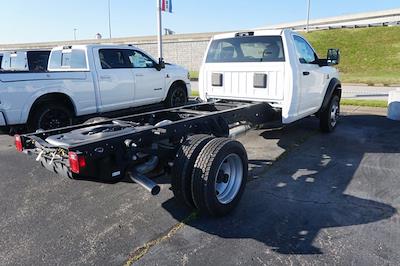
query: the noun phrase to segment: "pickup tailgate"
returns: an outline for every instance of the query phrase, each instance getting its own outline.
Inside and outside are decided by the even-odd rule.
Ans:
[[[201,82],[203,82],[202,87],[208,98],[223,98],[247,100],[270,101],[276,101],[283,100],[283,96],[285,64],[284,62],[272,62],[252,63],[220,63],[206,64],[203,69],[203,74]]]

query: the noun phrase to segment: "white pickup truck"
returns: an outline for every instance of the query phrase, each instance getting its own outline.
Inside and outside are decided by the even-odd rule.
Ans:
[[[259,30],[252,32],[240,32],[223,34],[214,36],[210,42],[201,69],[199,79],[199,89],[200,97],[206,101],[217,99],[242,100],[266,102],[280,110],[283,124],[287,124],[314,114],[320,118],[320,126],[323,131],[330,132],[335,128],[340,110],[341,87],[338,70],[330,66],[339,64],[340,54],[338,49],[329,49],[327,59],[319,59],[316,52],[307,40],[299,34],[290,30]]]
[[[51,129],[70,125],[75,117],[98,113],[104,113],[134,107],[164,102],[167,107],[185,105],[190,94],[190,84],[188,70],[175,65],[160,63],[140,49],[130,45],[77,45],[71,46],[57,47],[51,50],[48,66],[48,71],[44,73],[0,73],[0,126],[10,126],[22,124],[27,124],[29,129]]]

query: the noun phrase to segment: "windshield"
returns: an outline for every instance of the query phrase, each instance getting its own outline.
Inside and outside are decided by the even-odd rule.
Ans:
[[[240,37],[216,40],[212,41],[207,55],[206,62],[209,63],[238,62],[283,62],[285,59],[282,40],[280,36],[248,36],[244,37]]]

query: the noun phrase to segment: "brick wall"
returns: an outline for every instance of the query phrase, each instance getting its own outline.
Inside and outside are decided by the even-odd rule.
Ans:
[[[206,49],[209,41],[182,41],[180,42],[167,42],[163,44],[163,56],[166,62],[181,65],[193,71],[198,71],[200,67]],[[136,44],[136,46],[146,51],[152,55],[156,58],[158,57],[157,43],[148,43],[144,44]]]

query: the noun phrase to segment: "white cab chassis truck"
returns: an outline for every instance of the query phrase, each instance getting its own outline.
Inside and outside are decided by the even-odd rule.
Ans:
[[[214,37],[211,41],[201,70],[200,91],[203,101],[179,107],[160,110],[53,130],[14,137],[17,150],[33,156],[47,169],[63,176],[75,179],[79,179],[115,182],[126,176],[155,195],[159,193],[160,188],[150,177],[167,173],[171,178],[171,185],[175,198],[189,208],[211,216],[222,216],[228,214],[237,206],[244,191],[248,174],[248,159],[246,150],[241,143],[231,138],[255,126],[265,124],[272,121],[278,117],[285,124],[316,113],[321,118],[321,128],[325,131],[332,131],[335,127],[338,116],[341,91],[337,71],[329,66],[339,62],[339,51],[330,48],[327,59],[319,59],[309,43],[301,36],[293,32],[286,31],[265,31],[227,34]]]
[[[75,117],[108,112],[164,102],[167,107],[179,106],[185,104],[190,93],[190,83],[187,70],[176,65],[168,64],[160,64],[153,58],[141,49],[128,45],[78,45],[72,46],[57,47],[51,50],[48,66],[48,71],[43,73],[21,72],[9,73],[0,73],[0,126],[12,126],[26,123],[31,130],[42,129],[46,130],[71,125]]]
[[[338,70],[331,66],[339,63],[339,51],[335,49],[328,49],[328,59],[320,59],[310,43],[302,35],[290,30],[261,30],[252,32],[230,33],[214,36],[210,42],[200,71],[199,82],[199,91],[201,99],[208,101],[218,99],[231,99],[246,101],[259,101],[268,103],[281,111],[281,120],[284,125],[314,114],[319,118],[322,131],[332,131],[336,125],[339,114],[339,104],[341,96],[341,87]]]

